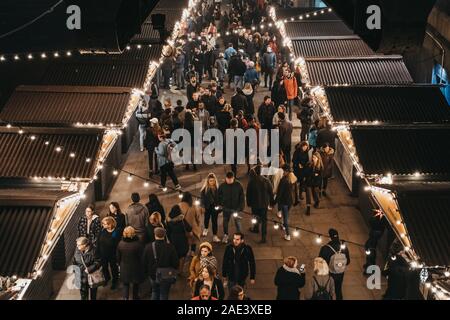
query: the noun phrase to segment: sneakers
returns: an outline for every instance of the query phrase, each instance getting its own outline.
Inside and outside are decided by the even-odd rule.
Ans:
[[[143,152],[144,150],[144,148],[140,148],[140,151]]]
[[[214,235],[213,238],[213,242],[216,243],[220,243],[221,242],[220,238],[216,235]]]
[[[179,184],[178,183],[175,187],[176,190],[181,190],[181,185]]]
[[[208,234],[208,229],[204,229],[202,235],[202,237],[206,237]]]
[[[228,236],[229,235],[225,234],[222,240],[222,244],[223,242],[224,244],[228,243]]]
[[[290,235],[285,235],[284,238],[286,241],[290,241],[291,239]]]
[[[277,216],[280,220],[282,218],[282,214],[281,211],[279,211],[277,212]]]

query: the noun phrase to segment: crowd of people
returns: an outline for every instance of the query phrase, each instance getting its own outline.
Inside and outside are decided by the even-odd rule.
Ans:
[[[148,204],[142,204],[139,194],[133,192],[130,205],[123,214],[117,202],[109,204],[109,214],[101,220],[95,213],[94,206],[89,206],[79,223],[77,245],[74,264],[80,268],[79,281],[82,299],[96,299],[97,287],[89,284],[89,275],[101,268],[105,284],[111,281],[111,290],[117,289],[119,281],[123,284],[123,299],[136,299],[140,297],[140,286],[147,278],[151,284],[151,297],[155,300],[167,300],[175,281],[187,281],[192,289],[192,300],[241,300],[250,298],[244,293],[248,279],[255,284],[256,265],[252,247],[246,244],[241,222],[246,204],[251,210],[253,226],[248,232],[261,234],[261,243],[266,243],[268,212],[275,207],[286,241],[292,240],[288,212],[305,200],[306,215],[311,215],[311,206],[319,208],[321,199],[327,196],[328,181],[333,175],[333,161],[336,135],[326,117],[321,117],[313,97],[302,81],[300,69],[292,65],[287,48],[282,45],[276,28],[267,27],[264,33],[257,32],[254,26],[269,21],[266,2],[262,0],[233,0],[228,11],[213,1],[203,0],[181,26],[181,34],[173,46],[172,55],[165,57],[161,66],[162,88],[173,88],[187,94],[187,105],[180,99],[173,104],[169,97],[160,102],[159,83],[155,78],[136,111],[136,117],[139,123],[139,150],[148,152],[149,177],[160,175],[160,188],[165,189],[168,175],[171,179],[175,189],[180,191],[181,201],[170,209],[167,213],[155,194],[150,194]],[[216,128],[223,132],[229,129],[257,130],[264,129],[279,129],[280,169],[270,177],[262,175],[262,165],[247,165],[249,179],[246,191],[238,179],[236,162],[223,180],[220,184],[215,174],[211,173],[205,178],[197,205],[192,194],[182,191],[170,153],[180,141],[174,141],[171,137],[174,130],[183,128],[193,133],[195,120],[201,122],[203,129]],[[349,249],[341,241],[337,230],[329,229],[331,241],[322,247],[313,262],[312,281],[306,281],[304,265],[300,266],[297,257],[287,256],[275,276],[274,282],[278,289],[277,299],[300,299],[300,289],[306,286],[304,293],[305,299],[321,300],[342,299],[342,286],[345,270],[350,262]],[[300,141],[292,153],[293,112],[301,124]],[[226,245],[221,267],[214,255],[213,246],[222,243]],[[270,95],[266,95],[256,110],[254,94],[262,87],[268,88]],[[371,248],[375,246],[381,234],[375,232],[366,245]],[[232,219],[236,231],[230,239],[229,224]],[[219,238],[218,217],[223,217],[222,234]],[[211,221],[212,243],[205,241]],[[225,96],[226,90],[233,94],[229,103]],[[375,258],[369,255],[367,265]],[[185,170],[190,170],[190,164],[185,164]],[[192,170],[197,171],[197,166],[192,163]],[[247,161],[250,156],[247,145]]]

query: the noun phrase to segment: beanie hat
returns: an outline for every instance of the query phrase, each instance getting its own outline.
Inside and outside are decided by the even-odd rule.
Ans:
[[[338,231],[332,228],[328,231],[330,237],[332,240],[340,238],[339,237]]]

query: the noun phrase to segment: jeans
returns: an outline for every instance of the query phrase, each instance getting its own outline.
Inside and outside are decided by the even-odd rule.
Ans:
[[[133,300],[139,300],[139,284],[134,284],[124,283],[123,286],[123,299],[125,300],[129,300],[129,296],[130,286],[134,287],[133,288],[132,291],[132,296]]]
[[[106,281],[110,280],[112,275],[112,283],[115,284],[118,282],[119,274],[118,266],[115,257],[108,259],[102,259],[102,268],[104,276]],[[110,272],[109,267],[111,270],[111,275]]]
[[[204,221],[204,228],[208,230],[210,218],[212,222],[212,225],[213,235],[217,235],[218,229],[218,213],[215,209],[214,207],[211,207],[205,210]]]
[[[163,282],[158,283],[154,280],[150,278],[150,281],[152,289],[152,293],[151,300],[168,300],[169,298],[169,294],[171,286],[171,284],[163,281]]]
[[[272,88],[273,82],[273,76],[274,70],[272,69],[265,71],[264,74],[265,87],[267,87],[268,85],[268,81],[269,79],[269,88]]]
[[[156,172],[154,164],[156,163],[156,155],[154,151],[155,149],[154,147],[146,149],[148,150],[148,157],[149,167],[149,171]]]
[[[165,187],[166,183],[167,175],[171,178],[175,186],[179,184],[178,180],[174,172],[173,168],[173,164],[169,163],[166,164],[160,167],[160,174],[161,182],[161,186]]]
[[[307,186],[306,189],[306,201],[307,205],[311,205],[311,198],[313,198],[315,203],[317,203],[319,202],[319,198],[318,196],[319,192],[319,188],[317,187],[313,187]]]
[[[255,225],[255,229],[259,231],[259,225],[261,225],[261,232],[262,240],[266,240],[267,230],[267,208],[252,208],[252,212],[253,214],[257,219],[257,224]]]
[[[307,141],[307,136],[309,133],[311,126],[310,124],[303,122],[301,122],[301,126],[300,141]]]
[[[139,125],[139,135],[140,149],[143,150],[144,150],[144,143],[146,136],[146,125]]]
[[[294,99],[291,99],[287,101],[286,110],[287,113],[289,117],[289,120],[292,120],[292,108],[294,104]]]
[[[238,212],[236,210],[224,209],[223,214],[223,230],[224,234],[228,235],[228,232],[229,222],[234,212]],[[241,232],[241,220],[242,218],[238,216],[237,218],[233,216],[233,218],[237,232]]]
[[[335,274],[331,273],[330,274],[334,281],[335,287],[336,300],[343,300],[342,289],[343,280],[344,276],[344,273],[339,274]]]
[[[234,85],[235,91],[238,87],[242,89],[243,87],[243,76],[234,76]]]
[[[80,292],[81,300],[89,300],[90,297],[90,300],[96,300],[97,290],[97,288],[90,288],[87,282],[83,284],[81,284]]]
[[[279,205],[279,210],[281,210],[282,215],[283,219],[283,223],[285,230],[286,235],[288,236],[290,235],[288,223],[289,215],[289,206],[287,205],[281,205],[280,207]]]
[[[184,69],[178,69],[177,68],[176,73],[177,84],[179,88],[184,88],[185,86]]]

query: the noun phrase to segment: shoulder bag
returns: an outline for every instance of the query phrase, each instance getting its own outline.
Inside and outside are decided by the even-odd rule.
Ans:
[[[106,281],[102,270],[102,266],[100,268],[91,273],[88,273],[88,283],[90,288],[97,288],[104,285]],[[82,253],[80,253],[81,260],[83,265],[85,268],[85,270],[89,270],[88,269],[84,261]]]
[[[159,264],[157,257],[155,241],[152,244],[153,253],[155,261],[157,265],[156,272],[156,281],[157,283],[166,282],[172,284],[176,283],[177,275],[178,271],[175,269],[171,267],[158,267],[158,262]]]

